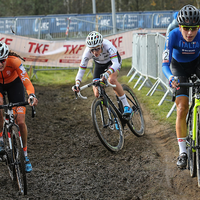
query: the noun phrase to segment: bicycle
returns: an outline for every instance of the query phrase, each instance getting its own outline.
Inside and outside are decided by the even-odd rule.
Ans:
[[[0,109],[4,110],[3,115],[4,113],[3,132],[3,137],[5,150],[3,154],[1,156],[1,160],[6,162],[7,167],[12,181],[17,182],[19,193],[23,195],[27,195],[27,181],[25,169],[25,156],[24,156],[22,140],[20,132],[19,127],[15,122],[15,120],[13,112],[13,107],[24,106],[30,104],[28,102],[10,103],[6,104],[6,94],[3,95],[4,103],[3,105],[0,105]],[[36,112],[34,106],[32,108],[32,117],[34,117]]]
[[[190,170],[190,175],[191,177],[195,177],[197,176],[198,187],[200,187],[200,80],[198,80],[195,74],[194,76],[190,77],[190,82],[188,83],[179,83],[180,88],[181,87],[185,87],[192,88],[191,93],[193,95],[189,96],[192,97],[189,107],[189,111],[187,115],[186,121],[187,125],[187,133],[186,144],[188,160],[187,165],[188,163],[188,170]]]
[[[116,94],[115,95],[117,102],[117,107],[106,92],[105,89],[107,86],[116,87],[108,82],[106,84],[102,84],[102,79],[99,80],[80,87],[80,91],[92,86],[97,86],[99,93],[99,98],[95,98],[92,103],[91,108],[91,114],[93,122],[93,125],[98,137],[103,145],[110,151],[114,152],[118,151],[122,149],[124,144],[124,135],[123,131],[126,124],[129,128],[137,137],[143,136],[145,132],[145,123],[142,110],[138,101],[135,95],[131,89],[126,85],[122,85],[124,91],[126,95],[128,101],[130,105],[133,110],[132,116],[128,117],[123,116],[124,109],[122,103]],[[87,99],[87,97],[82,96],[80,92],[76,94],[81,98]]]

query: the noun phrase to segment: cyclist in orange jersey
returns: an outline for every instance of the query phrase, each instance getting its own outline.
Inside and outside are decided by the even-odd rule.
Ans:
[[[8,100],[13,103],[20,102],[24,102],[25,100],[25,93],[24,88],[25,86],[28,96],[28,101],[31,107],[32,106],[36,106],[38,102],[38,101],[35,95],[35,91],[33,86],[25,69],[20,59],[24,60],[20,56],[13,52],[11,52],[6,44],[2,42],[0,42],[0,105],[4,104],[3,103],[3,96],[4,92],[7,92]],[[32,166],[27,155],[27,127],[25,121],[25,116],[26,108],[23,106],[15,108],[14,111],[15,116],[16,114],[16,121],[19,126],[22,138],[23,143],[23,147],[26,164],[26,172],[31,172],[32,170]],[[2,133],[3,123],[3,115],[1,111],[0,113],[0,153],[4,153],[4,145]],[[31,103],[30,101],[30,97],[33,97],[33,101]]]

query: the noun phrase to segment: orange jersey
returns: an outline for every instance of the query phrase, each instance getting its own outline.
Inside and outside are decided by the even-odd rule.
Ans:
[[[34,94],[35,92],[34,88],[25,69],[21,62],[19,58],[14,56],[8,56],[7,60],[6,61],[6,66],[2,72],[0,72],[0,83],[3,84],[7,84],[13,81],[19,76],[22,82],[25,87],[28,94],[28,95],[32,93]]]

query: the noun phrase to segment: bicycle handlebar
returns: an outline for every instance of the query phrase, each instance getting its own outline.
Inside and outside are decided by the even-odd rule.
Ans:
[[[200,82],[196,82],[192,83],[180,83],[179,86],[188,87],[195,87],[196,85],[196,87],[199,86],[200,86]]]
[[[13,107],[24,106],[29,105],[28,101],[25,102],[11,103],[3,105],[0,105],[0,109],[6,109],[4,108],[12,109]],[[36,113],[35,108],[36,107],[32,106],[32,117],[33,119]]]
[[[196,82],[194,82],[190,83],[192,82],[188,83],[179,83],[179,86],[182,87],[199,87],[200,86],[200,82],[198,81]],[[172,94],[173,92],[172,97],[172,101],[174,102],[176,98],[176,93],[177,89],[176,88],[172,88],[173,91]]]
[[[92,85],[96,85],[101,82],[102,82],[102,79],[100,79],[94,82],[92,82],[81,87],[80,86],[80,90],[79,92],[75,92],[76,98],[77,96],[83,99],[87,99],[87,97],[81,95],[80,91],[85,89],[92,86]],[[106,86],[115,87],[117,86],[112,84],[107,80]]]

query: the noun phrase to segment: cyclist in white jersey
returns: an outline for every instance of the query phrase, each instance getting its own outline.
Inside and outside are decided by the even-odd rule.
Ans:
[[[128,116],[132,115],[132,109],[128,103],[125,94],[121,85],[117,80],[117,77],[120,70],[121,66],[122,63],[121,58],[117,50],[109,40],[105,39],[103,39],[103,37],[99,32],[93,31],[88,34],[88,35],[86,39],[86,44],[87,46],[82,56],[82,59],[80,65],[79,70],[75,79],[76,84],[73,88],[73,91],[79,92],[79,87],[83,76],[87,67],[88,61],[93,58],[95,65],[93,79],[93,81],[99,80],[101,76],[104,81],[108,80],[111,84],[113,84],[117,86],[113,88],[115,92],[119,98],[121,100],[124,107],[124,111],[123,115]],[[94,94],[97,98],[99,95],[97,88],[94,86],[93,88]]]

